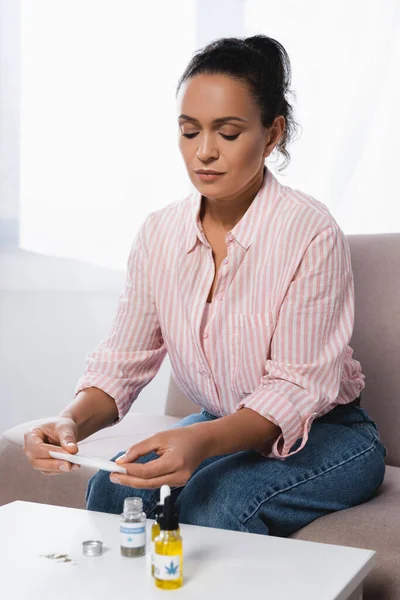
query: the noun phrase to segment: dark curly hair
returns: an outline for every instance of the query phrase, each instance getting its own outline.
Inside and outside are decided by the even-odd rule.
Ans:
[[[182,84],[187,80],[202,73],[207,74],[219,74],[226,75],[240,82],[245,82],[252,96],[260,108],[262,125],[266,128],[270,127],[277,116],[283,115],[285,119],[285,127],[283,135],[275,149],[284,156],[284,164],[279,170],[286,168],[290,160],[290,155],[287,149],[287,145],[295,136],[298,125],[293,116],[293,110],[286,97],[289,94],[296,96],[290,89],[291,81],[291,69],[290,60],[284,47],[274,39],[260,34],[246,38],[231,37],[214,40],[203,48],[195,52],[183,74],[179,79],[176,91],[177,96]]]

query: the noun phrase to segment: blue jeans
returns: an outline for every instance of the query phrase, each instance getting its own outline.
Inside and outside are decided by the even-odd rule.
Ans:
[[[264,457],[256,451],[243,451],[209,458],[202,462],[184,486],[171,488],[179,513],[179,522],[282,537],[286,537],[321,516],[366,502],[374,496],[384,479],[386,449],[380,439],[376,424],[362,407],[351,404],[338,406],[313,422],[306,445],[300,452],[283,460]],[[123,512],[123,505],[125,497],[140,496],[143,500],[144,510],[149,518],[154,518],[154,510],[159,498],[159,489],[138,489],[112,483],[109,472],[99,471],[89,480],[86,497],[87,510],[119,514]],[[218,419],[203,409],[200,413],[187,416],[175,424],[173,428]],[[136,462],[145,463],[159,457],[152,452],[140,458]],[[292,449],[298,448],[302,440],[298,440]],[[119,452],[112,460],[123,454]]]

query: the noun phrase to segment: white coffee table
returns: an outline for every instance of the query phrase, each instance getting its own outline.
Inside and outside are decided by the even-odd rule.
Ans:
[[[169,596],[188,599],[196,598],[240,600],[247,597],[280,600],[343,600],[347,599],[358,600],[362,598],[362,582],[374,565],[374,551],[334,545],[185,525],[181,525],[184,553],[184,586],[178,590],[166,591],[156,588],[150,572],[149,554],[140,558],[125,558],[120,555],[119,534],[119,516],[96,512],[28,502],[17,501],[0,507],[0,598],[15,600],[117,600],[134,599],[149,600]],[[105,550],[100,557],[85,557],[82,553],[82,542],[87,539],[102,540]],[[56,561],[47,555],[67,555],[71,562]],[[152,520],[147,520],[146,527],[149,541]]]

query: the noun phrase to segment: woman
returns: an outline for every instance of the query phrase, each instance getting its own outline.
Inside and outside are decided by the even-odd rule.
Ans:
[[[325,205],[310,196],[280,184],[263,163],[275,148],[288,160],[287,143],[293,137],[295,123],[287,97],[290,84],[290,61],[283,47],[273,39],[260,35],[244,39],[232,38],[218,39],[194,55],[178,85],[177,96],[180,150],[196,193],[150,214],[141,227],[129,255],[126,282],[110,332],[88,358],[87,369],[77,385],[74,401],[62,412],[58,420],[26,433],[25,449],[33,467],[54,474],[63,462],[47,458],[49,448],[58,443],[71,452],[77,452],[76,442],[122,419],[142,389],[154,378],[168,351],[175,379],[186,395],[203,408],[175,425],[136,444],[112,458],[126,467],[127,476],[100,471],[88,482],[87,509],[121,514],[125,496],[142,496],[147,517],[153,518],[161,484],[170,484],[179,510],[180,522],[286,537],[322,515],[365,502],[373,496],[384,479],[386,450],[379,437],[377,426],[358,404],[365,377],[349,346],[354,323],[354,285],[347,239]]]

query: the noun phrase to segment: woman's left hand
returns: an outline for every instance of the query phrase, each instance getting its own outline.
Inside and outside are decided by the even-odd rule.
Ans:
[[[164,484],[175,487],[184,486],[200,463],[207,457],[207,441],[202,429],[195,426],[185,426],[160,432],[130,447],[125,454],[117,459],[115,463],[126,468],[128,474],[114,473],[110,476],[111,481],[130,487],[150,489],[159,488]],[[151,452],[152,450],[161,457],[145,463],[134,463],[138,458]]]

